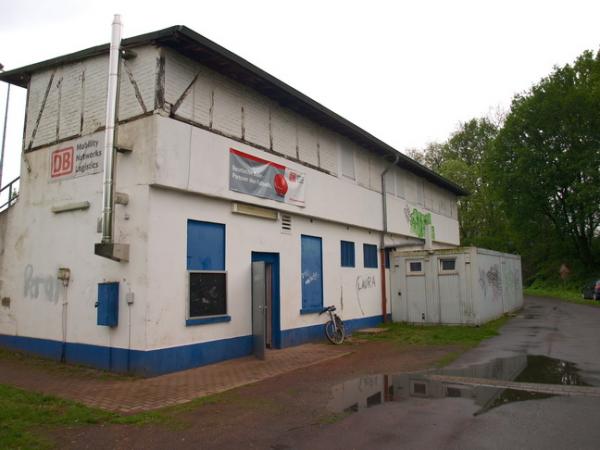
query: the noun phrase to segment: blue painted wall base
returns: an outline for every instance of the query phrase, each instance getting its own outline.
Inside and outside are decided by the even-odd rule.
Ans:
[[[325,319],[322,324],[285,330],[282,331],[282,347],[286,347],[298,345],[304,343],[317,341],[325,339],[324,325],[326,321]],[[347,336],[358,329],[364,328],[373,327],[383,322],[381,315],[357,319],[344,320],[344,324]]]
[[[81,364],[105,370],[123,373],[131,373],[143,376],[154,376],[192,368],[253,354],[251,335],[208,342],[154,350],[144,351],[77,343],[64,343],[65,360],[69,363]],[[63,350],[63,342],[20,336],[0,335],[0,346],[7,348],[35,354],[51,359],[60,360]],[[325,339],[323,323],[313,326],[303,327],[281,331],[281,347],[288,347]],[[382,315],[344,321],[348,334],[357,329],[375,326],[382,322]]]

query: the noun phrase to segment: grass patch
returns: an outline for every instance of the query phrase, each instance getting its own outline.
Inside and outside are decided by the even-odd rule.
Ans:
[[[498,329],[510,319],[507,315],[478,327],[467,326],[417,325],[398,323],[385,324],[381,325],[387,331],[377,334],[359,334],[360,338],[372,341],[393,341],[401,344],[418,345],[460,345],[468,348],[476,345],[483,340],[498,335]]]
[[[525,289],[523,294],[540,297],[549,297],[558,299],[572,303],[586,305],[596,307],[600,307],[600,301],[588,300],[581,299],[581,292],[574,289],[555,287],[530,287]]]
[[[327,414],[328,415],[321,416],[317,422],[320,425],[331,425],[340,421],[352,414],[352,411],[343,411],[343,412]]]
[[[199,398],[184,404],[127,416],[86,406],[76,402],[56,397],[32,392],[5,385],[0,385],[0,445],[2,449],[48,449],[53,447],[51,442],[40,436],[40,431],[47,430],[57,427],[69,427],[99,424],[145,425],[156,424],[177,428],[187,426],[178,416],[182,413],[196,409],[202,406],[228,400],[232,394],[225,393]],[[236,401],[233,396],[231,400]]]

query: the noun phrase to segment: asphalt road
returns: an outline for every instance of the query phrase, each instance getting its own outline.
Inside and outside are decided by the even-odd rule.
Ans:
[[[562,396],[511,402],[482,411],[481,404],[477,404],[474,398],[457,398],[431,395],[415,396],[410,395],[371,407],[362,407],[333,425],[325,426],[308,436],[303,433],[288,435],[281,448],[324,449],[567,449],[600,449],[600,398],[589,396]],[[592,386],[600,386],[600,308],[571,304],[550,299],[526,298],[524,309],[502,329],[500,336],[491,339],[463,355],[448,368],[460,371],[483,365],[489,373],[507,371],[496,364],[497,360],[521,362],[528,359],[523,355],[541,355],[575,364],[575,366],[559,362],[554,371],[571,367],[579,369],[577,381]],[[528,381],[546,383],[544,379]],[[393,380],[391,375],[385,379]]]

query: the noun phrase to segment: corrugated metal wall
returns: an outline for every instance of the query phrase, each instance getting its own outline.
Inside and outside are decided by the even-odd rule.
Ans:
[[[392,258],[393,262],[391,275],[392,297],[392,317],[394,321],[404,321],[412,323],[473,324],[480,324],[522,307],[523,301],[520,257],[471,247],[435,251],[432,255],[424,251],[410,252],[396,252]],[[443,260],[454,261],[455,269],[445,270],[442,264]],[[421,271],[415,270],[411,263],[420,264]]]

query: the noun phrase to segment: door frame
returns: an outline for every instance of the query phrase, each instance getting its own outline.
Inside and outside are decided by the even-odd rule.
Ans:
[[[272,269],[272,283],[271,288],[272,302],[271,321],[272,339],[271,348],[281,349],[281,313],[280,290],[280,257],[279,253],[269,252],[258,252],[252,251],[251,256],[251,262],[256,262],[261,261],[271,265]]]

